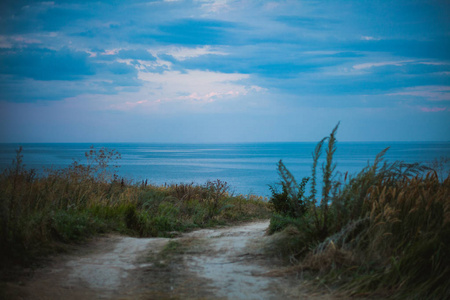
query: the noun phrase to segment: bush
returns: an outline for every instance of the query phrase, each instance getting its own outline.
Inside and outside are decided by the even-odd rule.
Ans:
[[[313,163],[311,179],[311,192],[309,196],[304,195],[304,185],[297,185],[295,179],[280,161],[278,169],[281,178],[282,194],[272,189],[271,205],[273,212],[269,232],[276,232],[292,226],[298,230],[298,238],[291,238],[297,246],[293,248],[291,243],[286,243],[291,255],[301,261],[300,266],[305,269],[314,270],[331,282],[340,282],[343,288],[353,294],[379,293],[399,297],[423,299],[442,299],[450,297],[450,257],[443,253],[450,253],[450,176],[443,180],[437,177],[438,172],[418,163],[410,164],[399,162],[388,163],[383,161],[383,156],[388,149],[383,150],[375,159],[373,164],[369,165],[354,177],[346,175],[343,181],[335,180],[333,174],[334,170],[333,155],[336,149],[336,126],[329,137],[319,142],[313,154]],[[323,167],[323,188],[320,202],[316,197],[316,169],[324,141],[328,141],[326,162]],[[434,162],[442,175],[442,165]]]
[[[105,148],[97,149],[92,147],[85,153],[86,163],[75,161],[67,168],[59,170],[45,170],[44,175],[37,177],[35,171],[26,169],[22,160],[22,148],[19,148],[11,166],[0,174],[0,267],[6,269],[12,263],[28,264],[37,256],[51,253],[59,248],[58,243],[67,243],[78,242],[92,235],[110,231],[139,236],[170,236],[175,231],[182,231],[197,227],[212,226],[221,223],[268,217],[267,203],[262,199],[251,198],[243,200],[241,196],[230,196],[228,184],[219,180],[208,182],[204,185],[184,184],[165,186],[153,186],[146,183],[135,183],[124,178],[119,179],[115,171],[117,167],[114,162],[121,157],[117,151]]]

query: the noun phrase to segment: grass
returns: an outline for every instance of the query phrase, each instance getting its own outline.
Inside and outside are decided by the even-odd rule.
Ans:
[[[348,296],[359,295],[399,299],[450,299],[450,181],[447,158],[432,162],[430,166],[397,162],[388,163],[382,160],[387,148],[378,155],[373,163],[354,176],[346,174],[339,179],[334,173],[333,155],[336,149],[336,126],[331,135],[320,142],[313,154],[312,178],[306,178],[298,185],[281,160],[279,164],[282,192],[272,187],[271,207],[273,211],[269,230],[273,232],[286,232],[278,253],[282,253],[300,269],[309,271],[319,285],[335,285]],[[321,198],[317,200],[316,181],[316,169],[323,145],[326,146],[326,160],[323,167],[323,188]],[[308,196],[305,192],[305,184],[308,180],[312,189]]]
[[[267,201],[257,196],[232,195],[226,182],[218,180],[208,182],[202,185],[190,184],[178,184],[162,186],[149,185],[145,182],[132,182],[124,178],[120,179],[115,173],[115,161],[120,158],[120,154],[113,150],[102,148],[98,150],[91,147],[86,153],[86,164],[75,162],[67,168],[59,170],[46,170],[44,175],[38,176],[34,170],[29,170],[24,167],[22,159],[22,149],[19,148],[11,166],[0,174],[0,264],[4,270],[14,265],[30,265],[38,258],[63,249],[66,244],[82,241],[91,236],[109,232],[117,232],[127,235],[145,237],[170,237],[180,232],[198,228],[209,227],[241,221],[269,217]]]
[[[312,156],[311,176],[297,181],[281,160],[277,167],[281,178],[281,192],[274,186],[269,204],[257,196],[231,195],[228,184],[218,180],[199,185],[191,183],[160,186],[149,185],[145,182],[133,182],[115,175],[115,161],[121,157],[115,150],[90,148],[86,154],[86,164],[75,162],[67,168],[60,170],[47,170],[42,176],[24,167],[20,148],[11,166],[0,174],[0,265],[4,270],[15,265],[30,265],[38,258],[64,249],[64,245],[82,241],[91,236],[109,232],[117,232],[128,235],[147,237],[175,237],[178,232],[247,220],[271,217],[269,232],[279,234],[276,251],[302,271],[307,271],[318,285],[335,286],[348,296],[367,296],[400,299],[450,299],[450,178],[448,170],[449,158],[432,161],[430,165],[387,162],[383,159],[386,149],[377,156],[372,163],[355,175],[346,174],[340,177],[335,174],[333,156],[337,147],[336,137],[338,125],[330,135],[319,142]],[[162,253],[169,258],[184,248],[175,240]],[[317,178],[317,169],[323,149],[326,155],[321,178]],[[318,179],[324,183],[321,195],[316,189]]]

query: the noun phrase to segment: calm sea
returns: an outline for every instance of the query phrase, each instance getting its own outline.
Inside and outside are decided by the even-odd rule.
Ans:
[[[202,184],[209,180],[219,179],[228,182],[234,192],[240,194],[255,194],[265,196],[269,195],[268,185],[276,183],[278,179],[276,164],[281,158],[289,169],[299,180],[303,177],[310,176],[312,159],[311,154],[315,147],[316,143],[269,143],[235,144],[122,144],[93,144],[96,148],[105,147],[119,151],[123,157],[117,162],[120,166],[119,175],[138,181],[148,179],[149,183],[160,185],[166,183],[195,183]],[[374,160],[375,155],[387,147],[391,147],[385,156],[388,161],[401,160],[407,162],[428,162],[443,156],[450,157],[450,142],[366,142],[362,143],[346,142],[339,142],[335,157],[337,165],[337,171],[355,173]],[[33,168],[39,171],[44,167],[63,168],[72,163],[74,159],[84,162],[84,152],[88,150],[91,144],[22,144],[23,148],[24,162],[27,168]],[[0,144],[0,166],[2,170],[11,164],[19,144]],[[321,158],[324,160],[325,152]]]

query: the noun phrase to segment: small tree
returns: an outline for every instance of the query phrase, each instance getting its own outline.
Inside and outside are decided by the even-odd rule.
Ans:
[[[89,151],[85,152],[85,156],[87,160],[87,167],[91,170],[93,175],[101,182],[107,182],[118,179],[117,178],[116,170],[120,167],[115,164],[111,164],[111,162],[121,159],[121,154],[114,149],[110,149],[103,147],[98,150],[97,151],[92,144]]]

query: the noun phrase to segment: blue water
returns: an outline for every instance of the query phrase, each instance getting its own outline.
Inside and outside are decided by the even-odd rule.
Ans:
[[[299,181],[305,176],[310,176],[312,159],[311,155],[317,143],[269,143],[235,144],[124,144],[94,144],[95,148],[106,147],[119,151],[123,157],[117,162],[120,166],[119,175],[139,181],[148,179],[149,183],[160,185],[166,183],[193,183],[203,184],[208,180],[220,179],[227,182],[231,186],[231,190],[238,194],[255,194],[265,196],[271,194],[267,185],[276,183],[278,179],[276,165],[280,158]],[[450,142],[369,142],[361,143],[339,142],[334,159],[337,164],[337,171],[355,173],[365,166],[370,159],[372,163],[377,153],[390,146],[390,149],[385,156],[388,161],[401,160],[407,162],[428,162],[443,156],[450,157]],[[89,148],[91,144],[22,144],[23,148],[24,162],[27,168],[33,168],[39,171],[44,167],[63,168],[72,163],[74,159],[84,162],[84,154]],[[0,166],[2,170],[11,164],[19,144],[0,144]],[[326,154],[322,153],[322,162]]]

